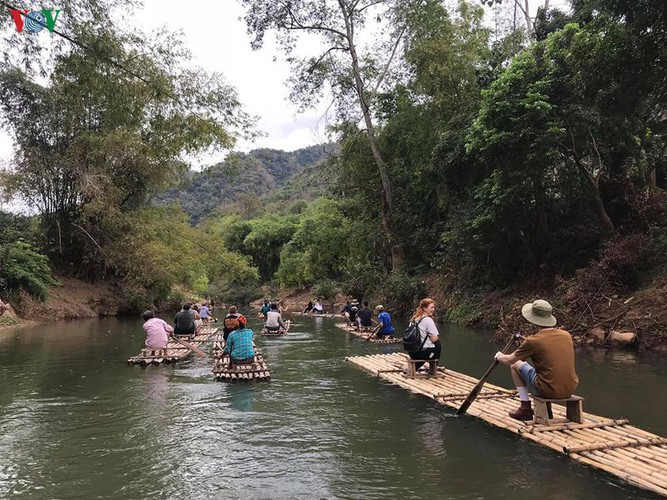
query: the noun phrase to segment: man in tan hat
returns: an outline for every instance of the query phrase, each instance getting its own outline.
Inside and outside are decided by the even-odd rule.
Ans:
[[[553,308],[547,301],[539,299],[522,307],[522,315],[530,322],[538,326],[538,332],[524,340],[520,347],[511,354],[496,353],[495,359],[504,364],[511,366],[511,374],[521,401],[521,406],[516,410],[508,413],[510,417],[524,421],[533,420],[533,412],[528,393],[548,398],[565,398],[571,396],[578,384],[578,378],[575,371],[574,350],[571,334],[563,329],[552,328],[558,323],[552,313]],[[534,367],[524,361],[529,357],[533,360]]]

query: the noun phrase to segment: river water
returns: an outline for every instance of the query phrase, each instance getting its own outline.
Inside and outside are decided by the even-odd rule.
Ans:
[[[525,498],[562,499],[657,498],[652,494],[469,416],[455,417],[452,410],[380,380],[343,361],[345,356],[389,352],[401,346],[377,346],[352,338],[334,326],[337,318],[296,318],[296,324],[285,338],[257,339],[273,374],[271,383],[226,384],[213,381],[211,359],[195,357],[178,364],[144,368],[127,366],[126,359],[140,351],[144,338],[139,319],[118,318],[56,323],[0,332],[0,498],[52,499],[101,498],[209,499],[214,498]],[[656,354],[619,351],[578,351],[577,364],[585,411],[616,418],[626,418],[641,428],[667,437],[667,362]],[[479,377],[488,368],[498,347],[482,332],[441,324],[444,366]],[[511,382],[506,367],[500,366],[489,381],[511,388]],[[249,323],[257,332],[258,320]]]

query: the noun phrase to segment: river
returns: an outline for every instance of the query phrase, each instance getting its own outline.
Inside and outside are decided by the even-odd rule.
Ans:
[[[271,383],[226,384],[213,381],[211,358],[194,357],[178,364],[144,368],[127,366],[126,359],[138,353],[144,340],[140,319],[120,318],[66,322],[0,331],[0,498],[50,499],[99,498],[211,499],[243,498],[526,498],[599,499],[653,498],[657,496],[469,416],[455,417],[452,410],[380,380],[343,361],[346,356],[393,351],[401,346],[376,346],[351,337],[334,326],[338,318],[298,318],[288,336],[257,340],[273,373]],[[581,382],[577,393],[585,397],[584,410],[605,416],[630,419],[632,424],[667,437],[667,364],[663,356],[625,351],[577,351],[577,369]],[[442,365],[478,377],[488,368],[499,346],[489,342],[487,333],[450,325],[440,325],[443,342]],[[511,388],[507,367],[500,366],[489,381]],[[251,320],[250,325],[256,332],[260,322]]]

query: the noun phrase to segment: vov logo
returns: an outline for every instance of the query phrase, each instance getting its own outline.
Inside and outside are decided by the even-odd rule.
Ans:
[[[50,32],[54,31],[56,21],[61,10],[50,10],[46,9],[40,10],[31,10],[27,9],[21,10],[10,9],[10,13],[12,17],[18,32],[22,32],[24,27],[31,33],[37,33],[41,31],[46,27]]]

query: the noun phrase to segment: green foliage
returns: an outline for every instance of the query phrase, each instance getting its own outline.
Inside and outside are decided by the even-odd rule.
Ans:
[[[420,300],[427,296],[427,289],[426,285],[422,279],[414,274],[399,272],[394,272],[385,277],[379,288],[375,293],[386,305],[385,307],[395,315],[402,317],[410,316],[414,311]]]
[[[339,292],[339,288],[337,284],[333,281],[329,280],[325,280],[318,283],[312,288],[312,292],[314,296],[321,299],[326,300],[334,299]]]
[[[33,297],[42,301],[46,300],[48,293],[48,287],[59,284],[51,275],[48,258],[38,252],[28,243],[21,241],[17,241],[0,245],[0,295],[17,299],[22,291]]]

